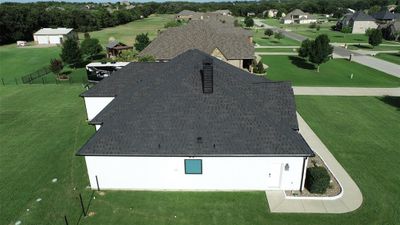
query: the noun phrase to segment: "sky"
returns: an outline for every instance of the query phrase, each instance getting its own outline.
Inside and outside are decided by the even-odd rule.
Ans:
[[[161,2],[176,1],[180,1],[199,2],[211,2],[209,1],[219,2],[230,1],[228,0],[128,0],[131,2]],[[120,0],[62,0],[65,2],[117,2]],[[29,2],[37,2],[37,0],[0,0],[0,3],[9,2],[20,2],[24,3]],[[42,1],[62,1],[60,0],[39,0]],[[240,0],[243,1],[247,1],[245,0]]]

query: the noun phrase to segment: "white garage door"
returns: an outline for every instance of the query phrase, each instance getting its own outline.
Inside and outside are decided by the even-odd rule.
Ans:
[[[50,38],[50,43],[53,44],[60,44],[60,37],[58,36],[49,36]]]
[[[38,45],[39,44],[49,44],[49,40],[48,36],[37,36]]]
[[[280,188],[281,177],[282,169],[282,164],[271,164],[268,166],[267,177],[267,187],[270,188]]]

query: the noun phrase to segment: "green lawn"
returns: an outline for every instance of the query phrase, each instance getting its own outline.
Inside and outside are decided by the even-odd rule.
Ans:
[[[282,24],[276,19],[267,19],[263,21],[269,25],[277,27],[284,29],[287,29],[291,31],[310,38],[315,39],[318,35],[323,34],[327,34],[331,42],[344,43],[368,43],[368,37],[364,34],[348,34],[336,31],[331,30],[331,26],[335,25],[337,22],[328,22],[319,24],[321,30],[317,31],[316,29],[311,29],[308,24]],[[392,41],[388,41],[384,40],[383,43],[398,44],[398,43]]]
[[[296,53],[298,49],[299,48],[255,48],[255,51],[258,52],[292,52]]]
[[[372,46],[368,44],[364,44],[360,45],[356,44],[357,45],[348,45],[348,49],[353,50],[359,50],[376,51],[396,51],[394,50],[400,51],[400,44],[396,46],[379,45],[379,46],[372,47]]]
[[[300,46],[300,42],[284,37],[284,38],[279,40],[279,39],[274,38],[274,36],[268,37],[264,35],[264,30],[260,29],[253,29],[253,41],[262,46]]]
[[[63,216],[67,215],[70,220],[70,224],[75,224],[80,213],[78,194],[82,193],[87,204],[90,192],[85,188],[89,183],[86,173],[86,168],[83,158],[75,156],[75,152],[94,132],[94,128],[87,125],[85,109],[83,101],[78,95],[85,90],[79,85],[24,85],[16,86],[10,86],[0,87],[0,138],[1,145],[0,152],[0,224],[13,224],[20,219],[23,224],[46,224],[50,225],[63,224]],[[59,179],[56,183],[51,182],[53,178]],[[43,199],[39,203],[35,200],[39,198]]]
[[[133,45],[136,35],[143,33],[148,33],[151,40],[157,36],[158,30],[163,30],[165,24],[173,19],[173,15],[169,15],[165,14],[166,15],[152,15],[147,18],[135,21],[122,25],[114,27],[102,29],[103,30],[90,32],[91,37],[99,39],[101,44],[104,46],[108,43],[110,38],[113,38],[124,43],[129,45]],[[83,39],[83,33],[80,33],[80,38]]]
[[[22,48],[18,48],[13,43],[12,45],[0,46],[0,78],[3,78],[7,83],[14,82],[14,78],[19,78],[27,74],[35,71],[49,64],[51,58],[59,58],[59,54],[61,53],[61,47],[39,48],[34,48],[30,47]]]
[[[400,79],[382,72],[354,62],[350,62],[344,59],[335,59],[321,65],[319,74],[315,69],[313,65],[296,56],[262,56],[262,62],[269,66],[267,70],[267,78],[274,80],[287,80],[292,82],[294,86],[330,86],[367,87],[396,87],[400,86]],[[350,79],[351,74],[353,74],[353,79]]]
[[[400,65],[400,53],[380,53],[375,56],[376,57],[393,63],[398,64]]]

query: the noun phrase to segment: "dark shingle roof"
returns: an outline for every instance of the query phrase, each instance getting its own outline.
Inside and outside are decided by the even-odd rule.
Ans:
[[[253,59],[254,55],[254,47],[249,38],[252,34],[248,31],[241,28],[234,27],[230,24],[224,24],[215,20],[195,20],[197,21],[192,21],[188,24],[180,27],[171,28],[163,32],[144,49],[139,55],[140,56],[150,55],[159,60],[169,60],[190,49],[198,49],[209,54],[210,54],[217,48],[222,52],[227,59]]]
[[[368,15],[361,11],[358,11],[354,13],[351,19],[351,20],[356,21],[375,21],[375,20],[372,16]]]
[[[385,9],[387,10],[383,10],[373,15],[374,18],[378,20],[393,20],[395,19],[395,15],[393,13],[389,12],[389,10]]]
[[[309,156],[314,154],[302,137],[295,129],[298,129],[293,91],[290,84],[286,82],[274,82],[251,74],[212,57],[214,74],[214,92],[210,94],[203,94],[202,89],[200,72],[203,60],[211,56],[196,50],[190,50],[167,63],[132,63],[102,81],[93,88],[82,94],[82,96],[118,96],[90,122],[102,125],[101,129],[79,150],[78,155],[160,156]],[[202,139],[201,143],[197,142],[198,137]]]

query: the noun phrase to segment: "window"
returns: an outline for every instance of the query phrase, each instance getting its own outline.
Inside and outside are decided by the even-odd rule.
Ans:
[[[202,160],[200,159],[185,159],[185,174],[202,174]]]

